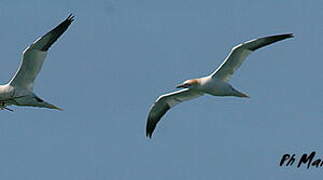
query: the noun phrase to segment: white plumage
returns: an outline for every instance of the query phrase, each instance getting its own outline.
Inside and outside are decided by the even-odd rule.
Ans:
[[[293,37],[293,34],[284,34],[280,35],[276,35],[252,40],[246,42],[238,45],[234,47],[221,65],[210,75],[205,77],[194,79],[188,80],[181,84],[176,87],[185,89],[160,96],[152,106],[149,113],[146,128],[146,136],[151,138],[153,132],[157,124],[161,118],[169,109],[182,102],[196,98],[205,94],[209,94],[215,96],[228,96],[245,97],[249,96],[233,88],[228,82],[233,74],[241,65],[248,55],[257,49],[281,40]]]
[[[33,44],[28,47],[23,51],[22,60],[19,68],[14,76],[10,81],[10,82],[4,85],[0,85],[0,108],[5,109],[13,111],[10,109],[6,107],[12,105],[23,106],[30,106],[48,108],[52,109],[63,110],[62,109],[43,100],[33,93],[33,84],[37,76],[40,71],[45,59],[47,55],[47,51],[51,46],[67,29],[74,20],[72,15],[69,15],[66,19],[52,30],[43,36],[37,39]]]

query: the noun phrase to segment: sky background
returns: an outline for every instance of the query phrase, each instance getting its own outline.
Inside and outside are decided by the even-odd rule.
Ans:
[[[181,179],[192,180],[215,179],[231,180],[236,179],[248,180],[252,179],[287,180],[320,179],[323,174],[323,168],[313,168],[279,167],[279,161],[284,153],[294,153],[298,156],[304,153],[317,152],[317,158],[323,158],[322,130],[323,124],[322,100],[323,96],[323,60],[321,56],[323,48],[323,1],[258,1],[254,0],[240,1],[147,0],[104,0],[90,1],[68,0],[36,0],[22,1],[0,0],[0,49],[1,55],[0,82],[7,83],[18,68],[22,51],[37,38],[55,27],[71,13],[75,14],[75,20],[68,30],[52,47],[35,84],[35,92],[44,99],[64,109],[60,111],[32,108],[12,107],[16,112],[0,111],[0,179],[13,180],[113,180],[146,179],[152,180]],[[220,65],[232,47],[242,42],[264,36],[291,32],[295,34],[295,38],[286,40],[261,49],[250,55],[230,81],[235,88],[251,95],[250,99],[206,96],[178,105],[164,116],[151,139],[145,137],[146,118],[151,105],[159,95],[174,91],[176,85],[184,80],[207,75]]]

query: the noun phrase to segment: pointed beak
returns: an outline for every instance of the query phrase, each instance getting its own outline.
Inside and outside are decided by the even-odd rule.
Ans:
[[[183,84],[180,84],[175,87],[177,88],[185,88],[187,87]]]
[[[64,109],[58,107],[54,108],[57,110],[64,111]]]
[[[250,98],[250,96],[244,93],[241,93],[241,91],[239,97],[246,98]]]
[[[250,96],[246,94],[245,93],[243,97],[246,98],[250,98]]]

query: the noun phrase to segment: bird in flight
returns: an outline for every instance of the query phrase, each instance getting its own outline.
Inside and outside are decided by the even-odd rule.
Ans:
[[[67,18],[56,27],[43,36],[39,38],[23,51],[22,58],[20,66],[15,74],[12,79],[8,83],[4,85],[0,85],[0,109],[4,110],[14,111],[6,106],[14,105],[19,106],[31,106],[36,107],[53,109],[62,110],[62,109],[45,101],[37,96],[33,91],[33,85],[36,78],[41,69],[43,63],[47,55],[47,51],[52,45],[67,29],[73,21],[74,15],[73,17],[71,13]]]
[[[240,66],[249,54],[258,49],[271,44],[288,38],[292,38],[294,34],[280,34],[282,35],[277,35],[260,38],[252,40],[245,42],[233,47],[231,51],[222,64],[211,74],[205,77],[195,79],[187,80],[177,86],[177,88],[181,88],[183,89],[174,92],[162,95],[159,97],[157,99],[150,109],[147,121],[146,128],[146,135],[150,139],[157,124],[165,113],[171,108],[180,103],[186,101],[199,97],[205,94],[209,94],[215,96],[232,96],[245,98],[249,96],[248,95],[237,90],[231,85],[228,82],[233,74]]]

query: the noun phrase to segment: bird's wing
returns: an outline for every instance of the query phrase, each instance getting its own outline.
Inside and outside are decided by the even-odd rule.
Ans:
[[[152,106],[149,113],[146,128],[146,136],[150,138],[151,138],[153,132],[157,124],[160,120],[163,115],[171,108],[180,103],[184,101],[187,101],[198,97],[203,95],[203,93],[187,89],[183,89],[178,91],[163,95],[159,97],[158,98]]]
[[[9,84],[13,86],[17,86],[31,90],[33,89],[33,83],[39,72],[46,57],[48,50],[51,46],[67,29],[74,19],[72,15],[69,15],[65,20],[56,27],[49,32],[43,36],[37,39],[33,44],[26,48],[23,52],[22,61],[19,68],[14,76],[9,83]]]
[[[249,54],[258,49],[278,41],[293,37],[293,34],[283,34],[281,35],[277,35],[260,38],[248,41],[238,45],[234,47],[221,65],[211,74],[212,78],[216,78],[224,81],[228,81],[233,73],[237,70]]]

